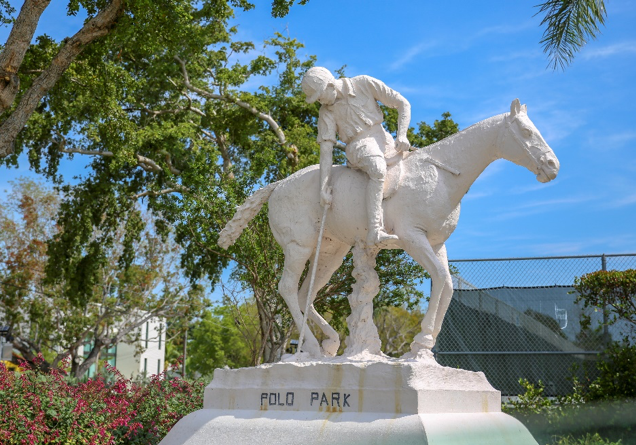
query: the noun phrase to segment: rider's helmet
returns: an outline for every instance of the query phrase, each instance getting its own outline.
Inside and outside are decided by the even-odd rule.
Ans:
[[[330,82],[334,83],[335,79],[328,69],[321,67],[312,67],[304,75],[301,86],[303,91],[306,95],[306,99],[307,103],[314,103],[320,96]]]

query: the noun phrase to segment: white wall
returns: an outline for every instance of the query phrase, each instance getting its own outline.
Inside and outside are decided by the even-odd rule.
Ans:
[[[146,376],[149,377],[163,371],[165,363],[165,328],[166,324],[165,319],[152,319],[140,327],[140,340],[138,344],[132,345],[121,343],[117,347],[116,367],[125,377],[134,378],[144,374],[144,366],[146,366]],[[141,355],[135,356],[139,345],[143,351]]]

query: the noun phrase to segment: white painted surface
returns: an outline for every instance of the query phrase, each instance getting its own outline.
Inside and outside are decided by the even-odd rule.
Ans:
[[[234,370],[217,369],[205,393],[204,408],[182,419],[162,441],[160,445],[267,444],[432,444],[537,445],[527,429],[515,419],[500,412],[501,401],[499,392],[492,388],[483,374],[439,366],[435,361],[408,361],[383,358],[374,362],[363,356],[359,362],[341,357],[321,362],[286,362]]]
[[[421,414],[382,416],[376,413],[347,413],[312,415],[305,412],[279,412],[275,415],[258,411],[228,411],[205,409],[195,412],[182,419],[159,444],[162,445],[226,445],[230,444],[289,445],[331,444],[336,445],[425,445],[537,445],[536,441],[522,424],[511,416],[501,413],[445,414]]]
[[[274,363],[253,368],[233,369],[216,369],[212,381],[205,390],[204,408],[226,410],[299,411],[319,413],[386,413],[395,414],[500,412],[500,392],[494,389],[487,381],[484,374],[440,366],[433,362],[386,360],[379,362],[360,361],[356,362],[340,358],[327,362]]]

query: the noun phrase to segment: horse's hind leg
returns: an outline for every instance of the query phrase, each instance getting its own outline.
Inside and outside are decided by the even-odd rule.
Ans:
[[[312,291],[311,302],[308,317],[318,325],[322,331],[327,337],[322,343],[323,352],[329,356],[334,356],[337,352],[340,345],[339,335],[319,313],[314,308],[313,303],[319,290],[327,284],[333,274],[343,262],[345,256],[351,246],[325,236],[322,241],[314,283]],[[300,308],[304,311],[306,305],[309,288],[310,276],[313,265],[313,253],[312,258],[309,268],[309,272],[304,281],[299,292],[299,300]]]
[[[312,252],[312,248],[301,246],[295,242],[291,242],[284,247],[284,252],[285,256],[283,273],[278,288],[290,311],[299,332],[302,328],[303,320],[303,315],[299,307],[298,288],[299,281],[308,259]],[[321,356],[320,347],[317,340],[307,325],[305,326],[304,337],[304,342],[302,346],[302,350],[308,353],[313,357],[317,358]]]

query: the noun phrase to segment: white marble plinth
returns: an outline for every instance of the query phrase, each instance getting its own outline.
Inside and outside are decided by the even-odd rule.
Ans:
[[[440,366],[433,362],[398,361],[358,362],[339,359],[330,362],[279,363],[234,370],[216,369],[213,382],[206,388],[203,409],[184,417],[159,445],[266,444],[474,444],[537,444],[527,430],[517,419],[500,412],[500,393],[489,384],[483,374]]]

